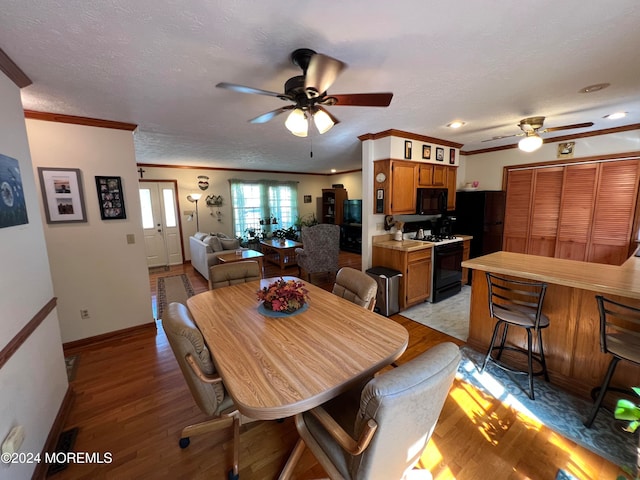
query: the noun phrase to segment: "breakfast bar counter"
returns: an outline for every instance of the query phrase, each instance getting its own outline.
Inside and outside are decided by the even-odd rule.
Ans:
[[[488,347],[495,321],[489,317],[487,284],[484,271],[511,277],[548,283],[543,310],[550,320],[550,326],[543,330],[544,349],[551,382],[587,398],[592,388],[600,384],[610,361],[610,356],[600,352],[600,331],[599,316],[595,295],[601,294],[608,298],[633,306],[640,307],[640,258],[632,256],[621,266],[599,264],[509,252],[497,252],[465,261],[461,265],[474,270],[473,275],[470,308],[470,327],[468,344],[483,353]],[[612,383],[630,386],[640,384],[640,368],[627,362],[620,362]],[[525,333],[509,331],[508,343],[520,347],[526,347],[526,337]]]

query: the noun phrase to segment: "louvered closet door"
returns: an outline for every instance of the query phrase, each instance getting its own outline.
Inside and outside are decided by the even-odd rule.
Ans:
[[[526,253],[529,233],[530,215],[533,180],[534,169],[516,170],[508,173],[506,197],[503,250],[518,253]]]
[[[629,160],[625,161],[604,162],[600,164],[600,169],[595,207],[593,216],[591,241],[589,245],[588,261],[598,263],[621,264],[627,259],[638,190],[638,169],[640,161],[636,160]]]
[[[535,170],[534,180],[529,241],[527,250],[528,254],[553,257],[555,252],[563,177],[563,167],[552,167]]]
[[[596,195],[598,164],[592,162],[591,164],[573,165],[565,167],[555,256],[559,258],[584,261],[587,257],[587,246],[590,238],[591,224]]]

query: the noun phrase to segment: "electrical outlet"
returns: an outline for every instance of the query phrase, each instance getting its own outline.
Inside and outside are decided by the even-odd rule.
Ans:
[[[90,317],[88,309],[81,309],[80,312],[81,318],[84,319],[89,319]]]
[[[126,236],[127,244],[135,244],[135,234],[127,234]]]

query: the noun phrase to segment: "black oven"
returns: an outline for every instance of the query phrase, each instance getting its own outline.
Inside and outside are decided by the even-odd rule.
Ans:
[[[418,188],[417,191],[416,214],[423,215],[433,215],[445,213],[447,208],[448,190],[440,188]]]
[[[461,265],[463,252],[463,242],[454,242],[434,246],[433,278],[432,293],[432,302],[435,303],[446,298],[453,296],[461,291],[462,269]]]

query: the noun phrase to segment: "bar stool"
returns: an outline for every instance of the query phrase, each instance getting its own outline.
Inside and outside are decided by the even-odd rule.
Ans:
[[[587,428],[591,427],[595,419],[608,390],[614,390],[626,393],[626,389],[610,387],[610,383],[616,367],[620,360],[626,360],[640,366],[640,309],[607,299],[600,295],[596,295],[600,318],[600,345],[602,353],[610,353],[612,357],[607,371],[600,387],[592,389],[592,398],[599,391],[590,415],[584,424]],[[632,394],[631,389],[627,390]]]
[[[545,380],[549,381],[544,354],[541,330],[549,326],[549,318],[541,312],[547,285],[542,282],[533,282],[508,279],[486,272],[490,316],[496,320],[490,345],[480,370],[482,372],[490,359],[497,366],[508,372],[527,375],[529,383],[529,392],[525,392],[531,400],[535,400],[533,381],[533,376],[544,375]],[[527,351],[517,347],[504,346],[510,326],[525,328],[527,335]],[[500,361],[504,349],[527,355],[527,370],[523,371],[509,366]],[[532,330],[537,334],[539,353],[533,352]],[[494,346],[501,326],[502,334],[499,346]],[[537,371],[533,371],[533,361],[537,362],[542,368]],[[495,359],[492,355],[493,350],[499,350]]]

